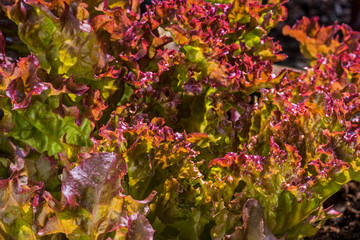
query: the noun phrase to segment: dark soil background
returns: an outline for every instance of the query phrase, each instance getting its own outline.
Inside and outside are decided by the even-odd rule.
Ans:
[[[305,240],[359,240],[360,238],[360,183],[352,181],[347,184],[343,186],[341,190],[330,198],[324,203],[324,207],[328,207],[333,205],[335,210],[342,213],[342,216],[338,218],[330,219],[327,221],[325,227],[318,232],[315,236],[311,237],[305,238]]]
[[[360,30],[360,24],[355,24],[358,16],[360,21],[360,0],[291,0],[287,3],[288,15],[288,20],[277,27],[269,34],[279,40],[283,48],[283,52],[288,55],[288,59],[278,64],[298,68],[302,68],[308,65],[308,61],[302,56],[299,50],[299,44],[292,38],[282,36],[282,27],[286,25],[293,25],[304,16],[310,17],[319,16],[320,25],[332,25],[336,20],[339,24],[344,23],[350,25],[355,29]],[[347,184],[337,193],[330,198],[324,203],[324,208],[333,205],[335,210],[342,213],[341,217],[328,220],[324,228],[320,230],[315,236],[306,238],[303,240],[360,240],[360,183],[352,181]]]

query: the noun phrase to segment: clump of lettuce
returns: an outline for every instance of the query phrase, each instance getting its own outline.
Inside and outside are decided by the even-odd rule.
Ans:
[[[360,108],[358,85],[360,70],[359,34],[345,25],[319,26],[316,19],[302,19],[293,27],[285,26],[283,33],[298,39],[302,53],[312,63],[304,73],[285,69],[276,74],[272,64],[286,58],[277,42],[267,35],[271,29],[286,18],[285,0],[260,1],[254,0],[219,1],[187,0],[119,1],[67,1],[16,0],[0,2],[6,21],[13,21],[18,27],[18,32],[4,32],[0,36],[0,235],[7,239],[245,239],[297,239],[315,234],[327,219],[340,215],[331,208],[323,209],[323,203],[349,180],[360,180],[359,142]],[[4,34],[12,34],[21,40],[19,54],[31,54],[14,61],[14,45],[5,43]]]

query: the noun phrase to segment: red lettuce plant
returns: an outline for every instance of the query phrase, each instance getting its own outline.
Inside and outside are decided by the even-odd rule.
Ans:
[[[273,63],[284,59],[280,45],[267,33],[286,17],[285,0],[260,1],[256,0],[215,1],[191,0],[118,1],[28,0],[0,1],[5,20],[10,19],[19,27],[15,35],[21,39],[19,54],[31,53],[17,60],[13,57],[14,46],[5,43],[4,37],[0,36],[0,104],[2,111],[0,126],[0,233],[6,239],[274,239],[297,239],[315,234],[327,219],[339,215],[331,208],[324,209],[322,203],[347,182],[360,179],[359,142],[360,107],[358,88],[359,72],[359,34],[343,24],[320,28],[316,19],[302,19],[293,28],[285,27],[283,33],[299,39],[301,50],[311,63],[305,73],[284,69],[278,73],[273,72]],[[14,31],[3,32],[14,35]]]

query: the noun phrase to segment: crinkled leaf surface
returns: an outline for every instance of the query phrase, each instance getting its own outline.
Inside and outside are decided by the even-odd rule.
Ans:
[[[80,126],[76,125],[74,117],[68,117],[62,118],[58,115],[52,112],[53,107],[51,106],[52,102],[48,104],[40,101],[36,101],[27,108],[18,110],[12,112],[13,120],[15,127],[10,131],[9,135],[30,145],[40,152],[47,152],[49,156],[57,156],[57,153],[61,153],[65,144],[73,144],[81,146],[91,146],[90,135],[92,128],[90,121],[86,119],[82,122]]]
[[[41,236],[64,232],[69,239],[82,239],[86,236],[89,239],[97,239],[107,233],[116,230],[124,232],[129,236],[138,235],[150,239],[153,233],[152,227],[148,222],[145,217],[139,214],[144,214],[148,211],[146,205],[153,197],[155,192],[146,199],[142,201],[136,201],[130,196],[122,195],[120,192],[122,191],[121,180],[126,173],[127,169],[125,161],[121,156],[111,153],[98,153],[90,155],[88,158],[83,158],[79,165],[70,170],[64,169],[62,181],[62,198],[60,203],[50,195],[44,196],[46,201],[42,207],[42,212],[53,212],[55,215],[49,218],[39,233]]]
[[[35,185],[30,185],[22,184],[17,176],[13,175],[12,177],[8,179],[0,180],[0,197],[1,199],[0,204],[1,208],[0,213],[0,229],[2,229],[0,233],[4,238],[12,239],[14,237],[17,239],[36,239],[36,233],[34,230],[35,225],[33,221],[33,207],[31,203],[33,198],[37,191],[38,191],[42,188],[41,184]]]
[[[19,31],[19,35],[22,40],[35,55],[39,60],[41,66],[53,75],[64,74],[68,76],[72,75],[77,79],[84,81],[91,79],[95,73],[95,70],[103,68],[105,63],[105,55],[95,34],[90,25],[86,21],[82,21],[76,17],[76,13],[77,9],[73,6],[66,5],[61,13],[56,16],[46,5],[55,5],[57,2],[46,4],[45,2],[33,0],[25,3],[22,1],[16,1],[12,4],[2,4],[2,6],[7,12],[9,18],[18,24]]]

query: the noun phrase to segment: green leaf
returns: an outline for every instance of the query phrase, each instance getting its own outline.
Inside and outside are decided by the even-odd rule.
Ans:
[[[16,139],[24,142],[35,148],[38,152],[47,152],[49,156],[53,155],[57,158],[57,154],[62,152],[66,144],[89,147],[93,145],[90,139],[90,132],[92,131],[92,127],[91,123],[88,119],[84,119],[80,126],[76,125],[75,121],[75,117],[66,116],[63,118],[51,111],[55,108],[51,104],[47,104],[37,100],[32,103],[27,109],[21,109],[12,111],[13,122],[15,123],[15,127],[8,134]],[[52,99],[57,99],[55,95]]]
[[[259,44],[260,42],[261,37],[265,34],[265,32],[262,28],[258,27],[257,27],[252,30],[244,34],[243,38],[242,36],[242,41],[244,41],[247,47],[248,46],[250,48]]]
[[[75,16],[70,10],[68,6],[63,10],[61,18],[57,17],[49,8],[37,1],[33,1],[27,2],[27,8],[23,7],[20,1],[13,4],[3,6],[7,11],[8,17],[18,24],[18,33],[20,38],[28,47],[31,52],[36,56],[40,63],[41,67],[50,72],[54,76],[60,74],[64,74],[68,77],[73,74],[75,80],[80,81],[87,81],[94,78],[95,71],[105,67],[106,58],[95,33],[87,21],[82,21]]]
[[[194,63],[198,63],[204,60],[204,55],[203,57],[202,49],[199,47],[194,47],[190,45],[187,45],[183,47],[183,48],[185,52],[186,57],[190,62]]]
[[[229,21],[232,22],[246,23],[250,22],[251,16],[249,13],[249,8],[245,1],[241,0],[235,0],[231,10],[228,15]]]
[[[16,175],[8,179],[0,180],[0,234],[6,234],[1,237],[8,239],[15,238],[21,240],[31,239],[35,240],[37,239],[36,234],[37,233],[32,230],[36,227],[33,221],[33,209],[31,201],[37,191],[41,189],[41,185],[34,185],[30,186],[21,184],[19,179]]]
[[[242,210],[243,226],[241,227],[235,227],[235,231],[231,234],[226,236],[224,239],[229,240],[278,240],[271,232],[266,222],[264,215],[263,209],[260,203],[255,199],[248,199],[245,203]],[[284,235],[281,239],[285,239]]]

